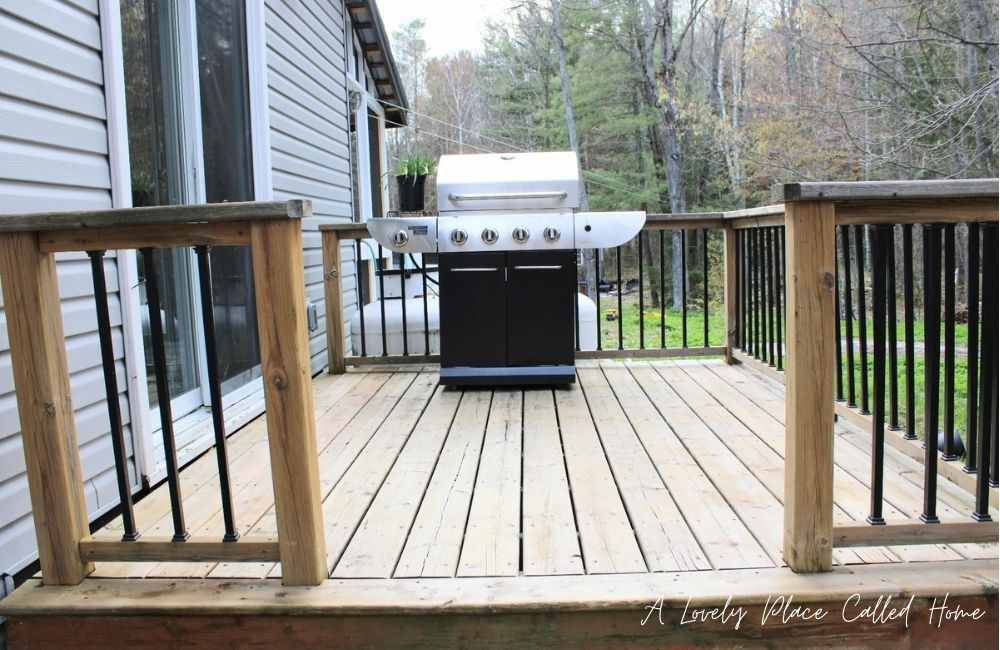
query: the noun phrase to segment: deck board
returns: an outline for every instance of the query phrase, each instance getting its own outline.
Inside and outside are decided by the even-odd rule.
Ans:
[[[406,392],[339,480],[334,488],[323,501],[323,514],[327,533],[326,540],[328,563],[336,564],[358,526],[409,436],[427,408],[438,411],[439,405],[428,406],[428,402],[434,394],[437,381],[436,376],[430,373],[420,373],[411,383]],[[321,466],[321,475],[326,472]]]
[[[517,576],[520,570],[520,503],[523,393],[519,390],[499,389],[494,392],[462,548],[457,576]]]
[[[456,572],[482,449],[484,435],[492,401],[491,391],[467,391],[463,396],[439,459],[394,573],[395,577],[452,577]]]
[[[600,436],[615,479],[622,493],[624,502],[648,567],[652,571],[667,571],[707,569],[711,566],[696,539],[688,527],[669,491],[660,477],[600,369],[579,369],[578,376]]]
[[[729,508],[724,498],[652,404],[628,369],[620,364],[608,364],[604,370],[606,376],[626,414],[665,484],[670,486],[671,493],[689,526],[715,569],[769,567],[775,565],[739,519]]]
[[[564,443],[567,470],[573,498],[585,570],[589,574],[624,573],[646,572],[647,568],[623,503],[619,490],[606,459],[600,440],[582,391],[574,389],[554,391]]]
[[[439,387],[423,414],[358,528],[352,536],[344,553],[333,572],[333,577],[391,577],[443,444],[460,402],[461,393]]]
[[[523,553],[522,568],[524,575],[570,575],[583,573],[583,564],[564,459],[556,407],[552,390],[526,390],[524,394],[523,441],[523,492],[522,509]]]
[[[712,360],[592,360],[578,363],[578,384],[557,388],[455,390],[439,386],[435,367],[379,368],[314,379],[321,488],[331,577],[345,580],[427,578],[509,578],[543,576],[586,579],[584,574],[703,572],[725,570],[781,570],[785,403],[782,385],[749,369]],[[231,436],[228,442],[237,522],[242,535],[277,535],[263,417]],[[838,523],[861,523],[868,512],[871,458],[867,433],[839,421],[835,427],[835,518]],[[95,576],[142,578],[259,578],[280,576],[280,563],[111,563],[101,562]],[[894,564],[998,558],[996,544],[952,544],[836,549],[838,564]],[[208,452],[181,472],[188,527],[193,535],[222,535],[216,457]],[[920,463],[893,449],[886,449],[885,517],[894,521],[915,521],[922,507]],[[171,534],[168,491],[161,485],[135,505],[136,517],[143,535]],[[973,497],[944,479],[939,484],[939,515],[945,521],[967,521]],[[120,518],[96,533],[101,539],[121,536]]]

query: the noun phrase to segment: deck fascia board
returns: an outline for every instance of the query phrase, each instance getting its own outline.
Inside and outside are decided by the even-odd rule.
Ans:
[[[665,607],[722,605],[729,598],[741,605],[760,605],[776,595],[793,596],[797,602],[841,602],[857,593],[862,600],[887,595],[905,595],[920,598],[997,595],[1000,560],[993,559],[838,567],[826,574],[796,575],[786,568],[644,574],[491,578],[373,579],[327,580],[315,588],[288,588],[276,580],[88,579],[76,586],[45,586],[33,579],[0,604],[0,616],[198,615],[267,616],[293,615],[466,614],[560,611],[632,610],[638,615],[661,596]]]

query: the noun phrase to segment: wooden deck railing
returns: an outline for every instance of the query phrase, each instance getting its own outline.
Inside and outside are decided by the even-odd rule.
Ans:
[[[97,212],[31,214],[0,217],[0,270],[25,458],[43,580],[47,584],[79,584],[92,570],[92,561],[281,561],[284,585],[318,585],[327,575],[319,482],[304,291],[301,217],[311,214],[310,202],[293,201],[125,209]],[[208,246],[251,246],[278,539],[240,539],[227,515],[227,539],[188,538],[175,501],[175,537],[145,539],[132,521],[124,453],[116,453],[116,470],[121,488],[127,542],[90,538],[70,389],[54,253],[64,251],[87,251],[93,261],[99,324],[110,393],[109,408],[114,446],[123,448],[113,364],[101,259],[108,249],[158,249],[185,246],[197,246],[203,275],[208,267]],[[225,492],[225,455],[220,457],[220,481]],[[221,417],[221,400],[213,390],[213,407]],[[219,446],[225,451],[224,429]],[[150,319],[159,322],[158,310]]]
[[[778,370],[770,351],[784,346],[786,398],[785,560],[793,570],[805,572],[830,570],[833,546],[995,541],[999,528],[990,520],[989,501],[996,501],[996,491],[990,489],[989,474],[996,469],[996,358],[997,326],[996,245],[998,213],[998,182],[994,180],[965,181],[798,183],[775,186],[773,199],[783,202],[783,224],[775,220],[763,227],[783,226],[784,286],[777,294],[785,299],[784,345],[781,326],[772,327],[758,303],[769,300],[767,259],[762,267],[753,251],[741,264],[751,295],[743,297],[738,358],[755,359]],[[979,383],[969,389],[979,395],[979,404],[970,403],[970,418],[979,413],[978,426],[966,432],[971,444],[978,440],[978,456],[963,469],[975,475],[972,523],[939,523],[935,513],[938,458],[936,438],[940,421],[937,406],[941,317],[940,224],[972,223],[983,235],[983,293],[971,296],[970,311],[982,301],[982,319],[978,322],[983,340],[978,361]],[[885,425],[887,399],[899,399],[892,379],[887,384],[887,358],[896,359],[894,296],[897,284],[892,263],[893,227],[900,223],[905,231],[918,223],[929,238],[925,241],[926,345],[927,361],[925,375],[928,397],[924,413],[925,450],[918,454],[916,444],[898,445],[924,460],[924,524],[887,521],[882,517],[882,485],[884,480],[881,460],[886,440],[916,439],[914,403],[908,403],[910,428],[904,435],[889,433]],[[833,527],[833,418],[835,412],[871,429],[873,458],[871,511],[866,524]],[[857,287],[860,334],[865,334],[865,314],[870,311],[873,325],[873,365],[869,371],[866,340],[861,344],[861,382],[872,376],[872,417],[835,400],[843,397],[840,377],[853,342],[848,328],[847,352],[841,352],[840,315],[849,323],[854,319],[848,288],[843,309],[839,304],[839,275],[846,289],[852,270],[849,257],[843,260],[844,273],[838,273],[837,228],[841,229],[843,249],[849,250],[848,227],[855,227],[857,284],[872,283],[872,299],[866,308],[864,287]],[[954,388],[954,339],[946,342],[945,395]],[[953,335],[955,318],[953,278],[944,278],[945,293],[953,298],[944,315]],[[946,441],[943,456],[950,461],[958,458]],[[911,304],[903,319],[910,325],[914,318]],[[909,380],[914,376],[912,354],[908,359]],[[954,262],[945,251],[945,262],[953,272]],[[962,470],[952,466],[951,477],[957,479]],[[975,351],[969,351],[972,367],[976,367]],[[846,370],[854,378],[853,360]],[[978,248],[971,255],[978,261]]]
[[[643,231],[631,243],[602,251],[588,250],[581,253],[596,256],[595,277],[587,278],[595,289],[608,284],[592,296],[596,310],[596,324],[582,323],[577,312],[576,358],[612,358],[722,356],[732,352],[722,327],[729,301],[720,306],[717,294],[711,293],[706,280],[716,264],[726,265],[729,236],[720,212],[688,215],[649,214]],[[320,226],[323,242],[328,346],[330,373],[342,373],[349,366],[407,363],[438,363],[440,358],[424,328],[428,326],[427,312],[428,274],[414,262],[404,261],[402,269],[383,266],[383,248],[371,245],[374,264],[370,300],[406,284],[405,276],[411,273],[423,276],[422,307],[415,303],[405,323],[415,322],[415,328],[402,327],[402,349],[396,349],[385,335],[387,323],[384,307],[375,322],[375,331],[360,318],[360,337],[356,331],[354,349],[349,349],[345,318],[349,316],[343,302],[346,278],[353,278],[356,289],[364,279],[358,263],[371,237],[363,224],[328,224]],[[682,253],[681,305],[677,311],[667,308],[672,290],[671,268],[665,265],[673,243],[665,234],[681,239]],[[344,265],[342,251],[345,244],[353,249],[355,263]],[[710,316],[719,308],[719,327],[710,326]]]
[[[665,298],[663,232],[699,233],[706,261],[710,233],[720,234],[725,340],[709,345],[706,315],[704,345],[687,345],[688,293],[685,281],[682,345],[666,346],[666,326],[662,315],[647,334],[640,323],[638,344],[627,345],[620,328],[607,347],[599,333],[596,351],[578,350],[578,358],[721,354],[728,360],[750,363],[786,383],[785,561],[796,572],[830,571],[834,546],[929,543],[976,542],[997,537],[997,524],[989,521],[988,504],[996,505],[996,490],[990,490],[988,478],[996,451],[996,407],[987,405],[979,430],[968,434],[981,440],[976,458],[962,469],[945,463],[940,471],[979,496],[974,515],[980,522],[912,525],[880,519],[883,425],[840,402],[841,350],[837,228],[895,225],[981,223],[983,237],[997,237],[997,180],[963,181],[828,183],[794,183],[774,187],[774,205],[729,212],[674,215],[649,215],[644,231],[659,233],[660,305]],[[836,413],[873,430],[872,524],[833,527],[833,425]],[[427,348],[401,355],[345,353],[342,273],[356,273],[357,268],[342,269],[341,244],[350,241],[361,259],[361,241],[369,237],[363,224],[322,226],[326,281],[330,372],[343,372],[347,365],[410,362],[437,363],[438,357]],[[989,335],[995,347],[996,277],[984,272],[984,281],[993,283],[981,296],[985,314],[982,327],[994,327]],[[927,503],[933,504],[938,471],[935,451],[920,454],[926,462]],[[606,251],[616,272],[617,296],[609,296],[621,319],[621,249]],[[996,405],[994,372],[981,366],[979,392]],[[644,313],[644,283],[656,266],[638,264],[638,313]],[[888,308],[880,290],[880,342],[884,346]],[[704,316],[710,303],[706,284],[694,295],[702,297]],[[886,393],[884,354],[881,355],[879,392]],[[980,358],[996,357],[996,348],[983,343]],[[915,456],[913,443],[899,446]],[[871,278],[871,268],[861,271],[862,277]],[[601,282],[604,269],[598,269],[596,281]],[[927,521],[934,522],[932,505]]]

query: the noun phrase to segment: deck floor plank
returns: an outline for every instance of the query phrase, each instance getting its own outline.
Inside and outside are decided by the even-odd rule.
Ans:
[[[730,510],[727,503],[647,397],[626,366],[610,363],[603,366],[605,374],[623,409],[692,531],[715,569],[770,567],[774,564],[736,515]]]
[[[583,573],[582,555],[577,534],[555,403],[552,390],[526,390],[524,394],[523,479],[522,547],[524,575],[567,575]]]
[[[918,521],[922,508],[923,471],[921,464],[888,445],[885,450],[885,460],[884,513],[888,521]],[[757,373],[722,364],[711,364],[708,369],[736,387],[737,391],[770,415],[783,426],[784,416],[783,387]],[[866,496],[871,483],[870,436],[851,424],[838,421],[835,427],[835,477],[841,472],[849,473],[863,487]],[[929,545],[889,546],[906,561],[930,561],[938,559],[953,559],[957,556],[971,559],[996,557],[996,547],[992,545],[972,544]],[[938,484],[939,504],[938,513],[943,521],[966,521],[974,497],[960,487],[942,478]],[[867,501],[864,511],[853,513],[856,522],[864,522],[867,512]],[[844,488],[839,481],[834,488],[839,492]]]
[[[377,395],[388,379],[388,375],[359,374],[346,392],[317,388],[317,412],[322,408],[322,413],[317,420],[317,448],[322,452],[366,404]],[[259,494],[271,496],[258,501],[253,509],[248,509],[240,513],[240,517],[250,521],[249,531],[242,534],[254,536],[277,536],[277,527],[270,476],[266,476],[258,488]],[[229,578],[243,578],[266,577],[274,568],[276,563],[225,562],[216,564],[208,573],[208,577]]]
[[[417,375],[403,396],[345,472],[334,488],[323,501],[323,515],[327,532],[326,539],[328,564],[335,566],[399,454],[424,412],[437,384],[437,377],[430,372]],[[325,472],[321,464],[321,474]]]
[[[617,485],[623,496],[623,500],[647,565],[651,571],[704,570],[712,567],[685,520],[632,427],[600,368],[587,368],[579,370],[578,375]]]
[[[781,458],[783,458],[784,430],[782,423],[704,366],[688,366],[683,369],[709,393],[727,407],[733,415],[752,431]],[[835,454],[834,481],[834,524],[841,525],[865,520],[870,508],[870,487],[859,475],[844,467],[841,457],[847,454]],[[950,560],[962,557],[944,546],[926,545],[913,545],[888,548],[873,547],[852,549],[865,562]],[[903,514],[888,504],[884,512],[887,517],[902,518]],[[835,448],[843,444],[835,442]]]
[[[517,576],[520,570],[521,474],[523,426],[523,391],[498,388],[494,393],[485,435],[482,452],[457,573],[459,577],[476,576]]]
[[[455,390],[439,387],[436,367],[373,368],[314,378],[321,488],[332,577],[345,580],[417,578],[505,579],[532,576],[568,579],[586,574],[729,570],[780,570],[781,560],[785,387],[748,366],[730,366],[716,360],[590,360],[578,362],[578,384],[557,388]],[[243,536],[276,536],[264,417],[256,419],[231,436],[228,443],[237,524]],[[849,422],[835,424],[835,521],[863,523],[870,501],[870,437]],[[94,576],[141,578],[279,578],[280,562],[100,563]],[[936,563],[997,558],[996,544],[952,544],[836,549],[838,564]],[[191,535],[222,535],[216,459],[210,449],[180,473]],[[884,514],[891,521],[916,521],[922,508],[922,464],[893,448],[886,449]],[[143,535],[169,535],[172,531],[168,490],[161,484],[135,506]],[[957,485],[939,481],[939,514],[944,521],[967,521],[973,498]],[[121,536],[120,517],[95,534],[112,540]]]
[[[732,511],[737,515],[774,563],[782,565],[782,527],[776,523],[784,520],[781,504],[756,475],[746,471],[746,467],[699,417],[693,408],[681,397],[674,382],[670,380],[670,371],[661,376],[656,368],[651,365],[633,369],[633,374],[649,398],[707,476],[711,477]]]
[[[565,459],[585,569],[588,574],[631,573],[645,572],[647,568],[603,449],[586,401],[580,389],[558,389],[554,393],[563,441]]]
[[[454,577],[457,568],[490,409],[493,394],[488,390],[465,391],[451,427],[394,573],[394,577]]]
[[[339,562],[332,573],[333,577],[391,577],[461,399],[461,392],[447,390],[439,386],[434,394],[359,526],[352,536]]]

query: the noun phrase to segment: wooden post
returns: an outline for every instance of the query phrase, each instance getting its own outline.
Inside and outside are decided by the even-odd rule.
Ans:
[[[327,330],[328,370],[329,374],[342,374],[346,372],[344,342],[343,288],[341,276],[342,264],[340,247],[341,239],[336,231],[325,230],[321,232],[322,242],[326,320]]]
[[[251,242],[271,466],[283,584],[291,586],[319,585],[327,576],[327,571],[311,376],[304,289],[304,269],[301,221],[289,219],[255,223],[251,227]]]
[[[829,571],[832,567],[834,375],[835,354],[834,327],[835,241],[835,215],[833,202],[806,201],[785,203],[787,313],[786,426],[784,527],[784,560],[795,573]]]
[[[737,233],[734,228],[727,226],[723,228],[724,246],[724,293],[726,346],[725,361],[729,364],[733,364],[733,352],[737,335],[737,312],[738,308],[737,293],[738,289],[737,268],[737,249],[736,245]]]
[[[54,255],[39,252],[37,232],[21,232],[0,235],[0,272],[24,454],[43,582],[52,585],[72,585],[80,583],[93,569],[93,565],[82,560],[79,548],[80,540],[90,534],[82,483],[80,459],[71,398],[60,301]]]

